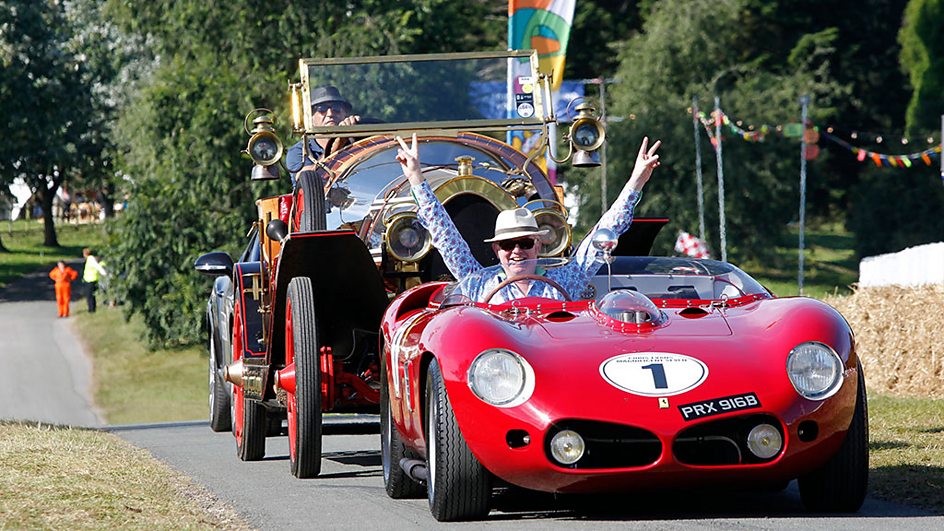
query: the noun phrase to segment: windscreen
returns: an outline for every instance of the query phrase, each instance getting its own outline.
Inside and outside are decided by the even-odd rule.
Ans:
[[[303,88],[304,114],[306,132],[332,135],[355,132],[374,133],[423,128],[435,128],[474,131],[539,128],[544,122],[543,93],[537,71],[537,57],[535,52],[506,51],[458,54],[444,54],[336,59],[304,59],[300,61]],[[322,126],[313,118],[311,104],[325,86],[335,87],[342,97],[350,105],[352,113],[361,116],[362,124],[342,127]],[[513,62],[523,62],[531,65],[530,74],[507,79]]]

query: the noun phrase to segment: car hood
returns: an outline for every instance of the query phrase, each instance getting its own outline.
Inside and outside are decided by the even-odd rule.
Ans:
[[[595,316],[591,310],[576,313],[558,312],[532,317],[531,322],[540,327],[552,338],[558,340],[580,339],[591,340],[595,338],[612,340],[620,336],[655,339],[660,338],[687,337],[723,337],[732,335],[732,331],[723,313],[717,309],[673,308],[661,309],[667,317],[665,324],[652,328],[648,327],[638,328],[631,326],[624,329],[607,325]]]

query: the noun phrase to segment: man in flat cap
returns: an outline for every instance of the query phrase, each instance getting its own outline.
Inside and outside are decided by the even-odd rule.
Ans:
[[[337,88],[329,85],[315,87],[311,92],[312,125],[317,127],[354,125],[360,122],[360,116],[352,114],[352,104],[342,96]],[[348,143],[351,139],[339,138],[309,137],[309,156],[320,159]],[[290,173],[293,183],[295,175],[303,167],[313,163],[312,159],[305,156],[303,148],[303,141],[299,141],[289,149],[286,155],[286,167]]]

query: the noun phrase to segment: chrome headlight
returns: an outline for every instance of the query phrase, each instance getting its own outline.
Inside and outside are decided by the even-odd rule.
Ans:
[[[519,355],[509,350],[501,349],[490,349],[480,353],[472,363],[468,373],[468,383],[474,394],[487,403],[500,407],[513,407],[521,404],[529,399],[534,389],[535,380],[533,370],[526,360]]]
[[[833,395],[840,387],[842,380],[843,364],[837,353],[826,345],[818,342],[807,342],[796,346],[788,355],[786,367],[788,377],[796,390],[801,396],[813,400],[823,400]]]

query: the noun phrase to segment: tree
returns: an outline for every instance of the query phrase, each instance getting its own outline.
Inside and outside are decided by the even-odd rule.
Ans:
[[[939,130],[941,123],[941,117],[944,113],[944,58],[941,53],[944,48],[944,0],[911,0],[906,8],[904,22],[899,35],[901,46],[901,64],[904,71],[909,75],[913,91],[906,113],[907,134],[923,136],[929,132]]]
[[[69,48],[71,33],[65,17],[65,7],[56,1],[5,0],[0,5],[0,59],[4,65],[0,73],[0,104],[9,122],[9,130],[17,132],[5,139],[0,158],[0,179],[7,183],[21,175],[42,200],[44,220],[44,246],[58,246],[53,216],[53,200],[60,186],[73,175],[89,148],[88,127],[93,118],[89,88],[83,81],[84,65]]]
[[[835,32],[827,31],[807,35],[776,58],[750,51],[752,18],[759,15],[748,10],[747,0],[689,0],[654,4],[647,16],[641,34],[629,40],[621,50],[617,76],[623,82],[612,87],[612,114],[637,118],[610,126],[610,202],[623,185],[642,135],[663,139],[662,166],[647,188],[640,214],[667,215],[674,221],[668,236],[657,243],[658,251],[670,252],[676,230],[693,231],[697,224],[691,116],[686,114],[694,94],[698,96],[703,108],[710,106],[713,94],[720,94],[723,108],[732,118],[744,117],[757,123],[780,124],[799,120],[799,97],[807,93],[814,98],[813,118],[820,121],[834,113],[833,105],[848,93],[845,88],[827,79],[829,59],[834,53]],[[770,133],[764,143],[746,143],[724,128],[724,142],[728,254],[738,259],[770,257],[766,250],[782,235],[785,225],[796,217],[799,145]],[[579,212],[585,226],[601,214],[597,172],[574,179],[581,199]],[[717,219],[717,192],[712,149],[703,145],[707,219]],[[711,227],[708,234],[716,252],[720,235]]]

